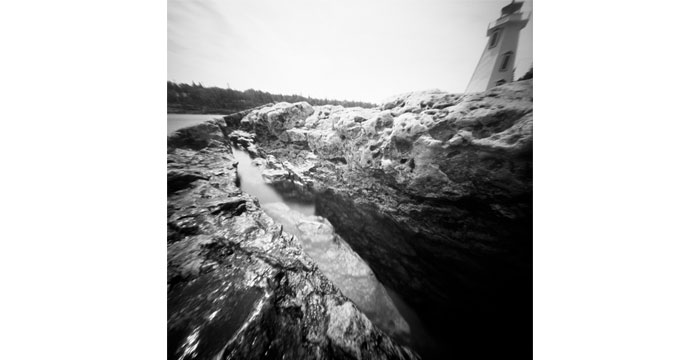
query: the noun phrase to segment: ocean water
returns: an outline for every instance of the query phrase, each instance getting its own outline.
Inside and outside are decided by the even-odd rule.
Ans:
[[[217,118],[223,118],[224,115],[206,114],[167,114],[167,134],[170,135],[179,129],[199,124],[204,122],[210,120]]]

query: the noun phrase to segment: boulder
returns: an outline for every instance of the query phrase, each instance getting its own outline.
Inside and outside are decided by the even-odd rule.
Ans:
[[[240,127],[244,129],[253,130],[258,134],[262,133],[266,135],[277,137],[286,130],[293,129],[293,128],[303,126],[307,118],[314,113],[314,109],[306,102],[300,102],[292,104],[286,102],[282,102],[273,105],[252,111],[243,118],[240,122]]]

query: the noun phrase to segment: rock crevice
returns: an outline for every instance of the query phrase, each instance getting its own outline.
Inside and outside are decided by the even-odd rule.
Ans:
[[[502,85],[483,93],[466,95],[433,91],[404,94],[387,101],[380,108],[368,109],[325,106],[310,107],[305,104],[282,104],[252,111],[234,129],[254,133],[256,140],[251,152],[268,160],[260,166],[294,175],[285,178],[317,194],[316,211],[331,221],[338,232],[373,269],[381,282],[398,291],[416,308],[434,335],[442,340],[438,349],[430,350],[432,357],[453,356],[460,353],[461,339],[470,338],[476,354],[485,354],[492,349],[502,349],[499,337],[515,344],[512,349],[529,348],[531,331],[532,217],[532,173],[533,129],[532,80]],[[492,355],[511,355],[507,350],[495,350]],[[283,180],[272,176],[268,179],[273,182]]]
[[[168,359],[302,358],[307,359],[418,359],[417,355],[409,348],[399,345],[371,323],[363,313],[330,282],[317,266],[303,251],[298,239],[286,233],[263,212],[258,201],[241,191],[231,148],[233,144],[229,124],[223,121],[214,121],[183,130],[168,138]],[[274,122],[265,131],[276,131],[280,114],[271,111],[268,115]],[[302,116],[309,109],[301,105],[295,111]],[[253,141],[248,141],[246,146],[253,147]]]

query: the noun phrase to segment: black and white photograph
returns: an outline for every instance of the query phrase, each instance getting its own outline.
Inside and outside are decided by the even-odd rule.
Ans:
[[[700,197],[696,108],[700,72],[693,70],[696,5],[691,2],[504,0],[172,0],[141,1],[4,1],[0,6],[2,130],[1,235],[0,357],[10,359],[317,360],[453,360],[531,359],[542,360],[700,360],[700,227],[696,226]]]
[[[167,147],[168,359],[390,359],[527,358],[532,351],[532,195],[533,108],[532,3],[509,1],[355,1],[351,2],[189,1],[168,1],[168,142]]]

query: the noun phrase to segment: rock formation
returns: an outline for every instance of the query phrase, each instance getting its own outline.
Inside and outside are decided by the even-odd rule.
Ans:
[[[393,303],[384,287],[379,283],[370,267],[350,247],[334,230],[333,226],[325,218],[318,216],[307,216],[291,209],[283,203],[277,202],[262,205],[265,212],[273,218],[275,222],[283,226],[284,231],[295,236],[300,242],[305,253],[311,257],[325,276],[356,304],[359,309],[378,327],[396,339],[401,339],[404,343],[410,341],[410,328]]]
[[[169,357],[193,357],[254,358],[258,356],[297,358],[416,358],[414,351],[397,344],[358,310],[360,303],[347,300],[329,278],[303,250],[301,234],[287,234],[236,184],[236,162],[228,148],[233,144],[254,156],[266,179],[286,197],[305,196],[315,199],[316,212],[369,265],[380,282],[399,293],[417,312],[433,339],[413,339],[412,344],[424,358],[494,358],[531,352],[532,222],[532,80],[503,85],[483,93],[467,95],[430,91],[398,95],[375,109],[281,103],[233,114],[220,121],[185,129],[169,139],[168,181]]]
[[[225,117],[228,129],[252,132],[256,138],[254,150],[263,158],[271,182],[291,181],[316,194],[316,213],[329,219],[339,233],[372,268],[381,282],[396,290],[422,314],[427,326],[440,341],[432,351],[436,357],[456,355],[461,351],[459,346],[467,337],[476,354],[495,349],[490,355],[512,355],[502,346],[503,340],[513,343],[511,350],[519,354],[531,347],[532,155],[532,80],[506,84],[483,93],[466,95],[432,91],[403,94],[388,100],[379,108],[369,109],[328,106],[312,107],[304,103],[283,103]],[[230,133],[230,139],[245,148],[248,144],[240,134]]]
[[[410,349],[399,345],[372,324],[366,316],[334,286],[303,251],[297,238],[287,234],[262,211],[257,200],[242,192],[237,184],[236,163],[222,122],[211,122],[183,130],[168,139],[168,358],[173,359],[284,359],[418,359]]]

